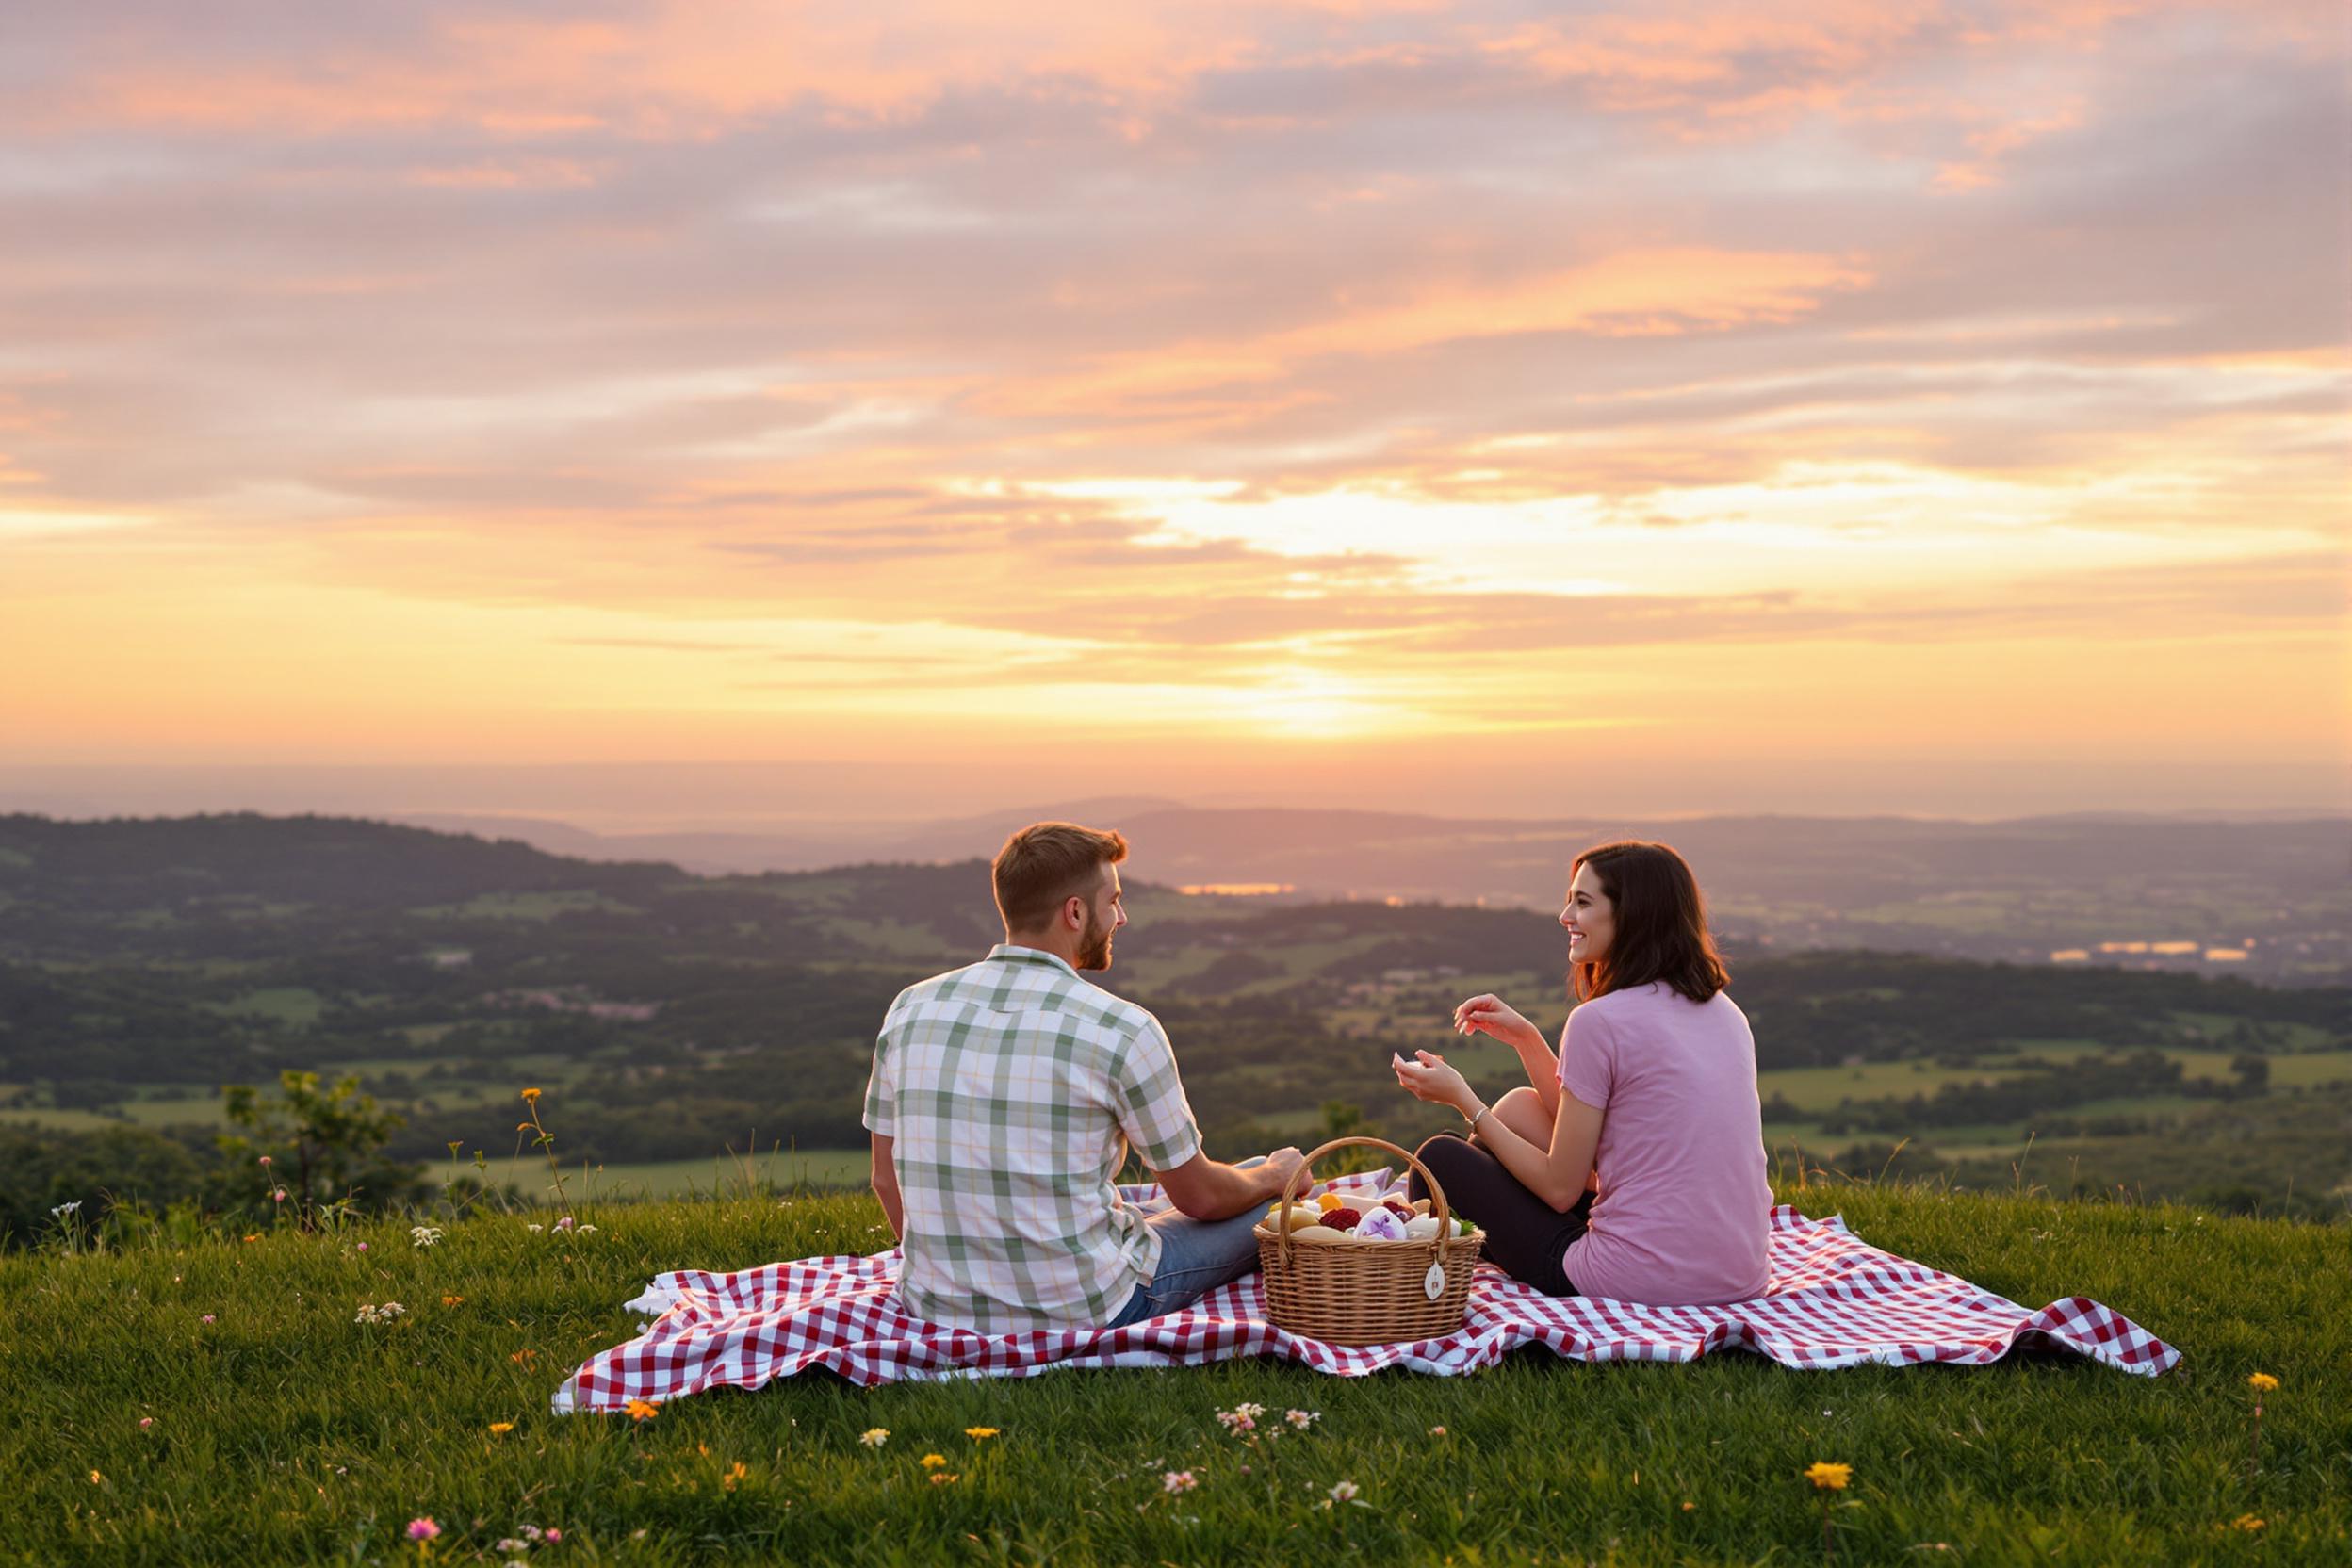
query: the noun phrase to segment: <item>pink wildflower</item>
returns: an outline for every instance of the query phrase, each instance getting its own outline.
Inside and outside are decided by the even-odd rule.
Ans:
[[[265,1154],[258,1158],[258,1163],[262,1168],[267,1168],[272,1165],[272,1157]]]
[[[287,1193],[284,1188],[273,1190],[272,1197],[274,1202],[282,1203],[286,1200]]]
[[[154,1424],[154,1418],[150,1416],[142,1416],[139,1423],[139,1429],[143,1430],[151,1429]]]
[[[356,1244],[356,1250],[360,1252],[365,1252],[368,1250],[368,1243],[362,1241]]]
[[[441,1527],[429,1516],[413,1519],[406,1527],[406,1534],[411,1541],[424,1542],[437,1538],[442,1532]]]
[[[1175,1494],[1195,1489],[1199,1482],[1190,1470],[1166,1472],[1163,1477],[1163,1489],[1165,1494]]]
[[[204,1324],[212,1324],[217,1320],[214,1314],[205,1314],[202,1315],[201,1320]]]
[[[560,1528],[550,1527],[545,1532],[545,1540],[549,1543],[556,1543],[562,1540],[562,1532]]]

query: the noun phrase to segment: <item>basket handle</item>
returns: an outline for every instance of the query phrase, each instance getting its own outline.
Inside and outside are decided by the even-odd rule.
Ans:
[[[1443,1188],[1430,1171],[1413,1153],[1391,1142],[1376,1137],[1357,1135],[1330,1140],[1307,1153],[1282,1197],[1278,1221],[1278,1259],[1287,1266],[1291,1246],[1291,1208],[1305,1189],[1314,1162],[1332,1151],[1352,1146],[1367,1146],[1383,1150],[1405,1161],[1421,1178],[1430,1192],[1433,1217],[1440,1222],[1430,1244],[1433,1262],[1443,1263],[1445,1245],[1451,1233],[1450,1213]]]

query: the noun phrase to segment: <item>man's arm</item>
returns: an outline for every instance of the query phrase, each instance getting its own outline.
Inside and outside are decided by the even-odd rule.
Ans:
[[[871,1137],[871,1185],[882,1207],[895,1238],[904,1240],[903,1202],[896,1179],[892,1155],[894,1138],[874,1133]]]
[[[1294,1146],[1270,1152],[1264,1164],[1246,1169],[1213,1160],[1203,1153],[1168,1170],[1152,1173],[1178,1210],[1195,1220],[1213,1221],[1235,1217],[1257,1204],[1269,1203],[1288,1186],[1303,1159],[1300,1151]]]

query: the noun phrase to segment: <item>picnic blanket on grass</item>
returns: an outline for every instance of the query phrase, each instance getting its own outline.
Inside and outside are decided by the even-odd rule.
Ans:
[[[1771,1214],[1769,1290],[1759,1298],[1719,1306],[1658,1307],[1594,1298],[1550,1298],[1481,1263],[1462,1328],[1430,1340],[1346,1348],[1290,1334],[1266,1320],[1262,1277],[1252,1272],[1189,1308],[1116,1330],[1035,1331],[995,1336],[928,1323],[906,1314],[895,1294],[899,1251],[799,1260],[727,1274],[684,1271],[662,1274],[629,1307],[658,1316],[637,1337],[590,1358],[552,1396],[555,1413],[616,1413],[633,1399],[662,1402],[718,1387],[751,1388],[818,1366],[862,1385],[962,1377],[1025,1377],[1064,1367],[1168,1366],[1258,1355],[1282,1357],[1331,1375],[1357,1377],[1393,1366],[1443,1376],[1475,1372],[1530,1344],[1576,1361],[1688,1362],[1721,1347],[1749,1350],[1795,1368],[1827,1369],[1859,1364],[1990,1364],[2017,1348],[2066,1350],[2132,1374],[2158,1376],[2178,1363],[2180,1352],[2099,1302],[2071,1296],[2034,1312],[1955,1277],[1868,1245],[1836,1217],[1815,1221],[1782,1204]],[[1331,1183],[1337,1190],[1381,1190],[1383,1172]]]

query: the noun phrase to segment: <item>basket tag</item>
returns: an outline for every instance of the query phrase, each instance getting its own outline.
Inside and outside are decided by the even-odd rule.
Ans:
[[[1425,1276],[1424,1287],[1427,1298],[1433,1302],[1443,1295],[1446,1283],[1446,1277],[1442,1264],[1433,1263]]]

